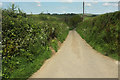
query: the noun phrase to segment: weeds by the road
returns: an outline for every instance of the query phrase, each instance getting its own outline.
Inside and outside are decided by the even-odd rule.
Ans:
[[[10,78],[14,78],[12,79],[17,78],[22,78],[27,79],[27,78],[31,76],[29,75],[31,75],[39,69],[40,69],[40,68],[43,64],[45,60],[51,57],[51,52],[49,49],[48,51],[44,51],[42,54],[35,56],[34,55],[34,60],[33,61],[28,63],[25,57],[20,57],[22,56],[18,57],[15,57],[18,59],[14,59],[16,60],[20,60],[21,62],[21,66],[20,64],[18,68],[13,71],[15,72],[12,72]],[[15,61],[13,60],[11,60],[11,61]]]
[[[77,31],[82,37],[83,38],[95,49],[100,52],[107,56],[111,57],[117,60],[120,59],[120,58],[117,57],[120,57],[119,49],[120,45],[119,41],[120,39],[120,11],[113,13],[109,13],[102,15],[86,20],[83,22],[79,23],[79,24],[76,30],[77,30]]]

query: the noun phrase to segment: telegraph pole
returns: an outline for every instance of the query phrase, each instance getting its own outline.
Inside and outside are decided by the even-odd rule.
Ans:
[[[83,0],[83,2],[83,22],[84,20],[84,6],[85,4]]]
[[[118,3],[118,9],[120,12],[120,0]]]

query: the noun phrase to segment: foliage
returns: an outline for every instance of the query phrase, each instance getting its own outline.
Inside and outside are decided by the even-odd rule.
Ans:
[[[92,47],[101,52],[105,55],[109,56],[113,58],[118,59],[118,53],[120,57],[120,53],[118,52],[120,52],[118,47],[120,47],[120,43],[118,42],[120,39],[119,40],[120,36],[119,37],[120,33],[120,11],[117,12],[113,13],[109,13],[95,17],[96,18],[92,18],[88,20],[86,20],[83,22],[79,23],[77,29],[76,29],[79,34],[89,43]]]
[[[74,14],[70,13],[72,14],[65,14],[55,15],[55,16],[60,18],[60,20],[64,21],[69,27],[70,30],[74,29],[75,28],[76,28],[78,23],[83,21],[82,16],[81,14]]]
[[[38,63],[39,62],[35,63],[36,59],[40,59],[37,61],[43,60],[39,63],[42,64],[43,62],[43,61],[49,58],[51,54],[49,49],[50,43],[50,41],[56,38],[60,41],[63,42],[65,39],[68,33],[69,28],[68,28],[66,24],[58,19],[58,18],[48,15],[41,14],[39,15],[28,15],[25,13],[23,13],[18,7],[18,11],[14,4],[13,3],[12,8],[2,10],[2,39],[3,51],[2,55],[3,60],[2,61],[3,67],[2,69],[3,73],[2,75],[3,79],[6,78],[18,78],[22,77],[27,78],[41,66],[41,65],[36,66]],[[26,66],[30,66],[29,69],[31,69],[29,72]],[[22,71],[22,74],[18,74],[18,73]],[[36,69],[32,70],[34,66],[34,68]]]
[[[80,15],[76,15],[74,16],[71,18],[70,18],[69,22],[69,26],[73,27],[73,28],[77,27],[77,25],[80,21],[81,23],[83,19],[82,18]]]
[[[58,41],[55,39],[51,41],[51,46],[55,51],[56,53],[58,50]]]
[[[71,30],[77,27],[78,23],[83,21],[82,17],[80,16],[82,15],[73,15],[71,16],[65,17],[64,21],[65,21],[70,28],[70,30]]]

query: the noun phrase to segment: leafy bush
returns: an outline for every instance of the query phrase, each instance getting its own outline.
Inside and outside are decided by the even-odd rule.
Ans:
[[[2,75],[3,79],[6,78],[21,78],[19,77],[27,78],[34,72],[38,69],[39,69],[44,60],[48,59],[51,56],[49,47],[50,45],[50,41],[56,38],[62,42],[64,41],[68,33],[68,29],[69,30],[66,24],[55,17],[53,17],[49,15],[42,15],[44,14],[38,15],[28,15],[25,13],[23,13],[18,7],[18,11],[16,8],[14,4],[13,3],[12,8],[2,10],[2,32],[3,36],[2,36],[3,54],[2,58],[3,58],[2,62],[3,66],[2,67],[3,74]],[[26,66],[29,66],[30,71],[29,72]],[[35,63],[36,59],[40,59],[36,62],[38,63]],[[41,64],[37,66],[35,66],[37,64]],[[34,70],[32,70],[34,66]],[[23,71],[22,72],[22,73],[19,72]],[[40,63],[37,62],[39,61]],[[18,74],[19,73],[21,74]]]
[[[82,22],[82,17],[80,15],[77,15],[73,16],[71,19],[70,17],[69,24],[70,26],[75,28],[76,26],[77,28],[77,24],[80,22]]]
[[[70,30],[72,30],[77,27],[78,23],[83,21],[82,15],[78,14],[80,15],[76,14],[71,15],[73,14],[63,14],[62,16],[61,14],[61,19],[68,25]]]
[[[120,32],[119,33],[120,29],[120,11],[113,13],[109,13],[95,17],[88,20],[86,20],[83,22],[79,23],[77,29],[76,29],[79,34],[94,48],[99,51],[106,55],[107,55],[113,58],[118,59],[118,56],[116,55],[120,54],[119,51],[120,53],[118,46],[119,48],[120,44],[118,41],[120,40],[119,38]],[[117,56],[112,56],[115,55]]]

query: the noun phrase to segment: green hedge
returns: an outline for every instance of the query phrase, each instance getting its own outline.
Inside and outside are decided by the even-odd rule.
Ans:
[[[38,69],[39,69],[43,62],[51,56],[51,52],[49,48],[51,40],[52,40],[55,38],[62,42],[64,41],[68,33],[69,29],[67,25],[63,22],[58,19],[58,18],[47,15],[39,14],[41,15],[27,15],[26,13],[22,13],[20,9],[18,9],[18,10],[14,8],[14,4],[13,3],[12,8],[2,10],[2,43],[3,47],[2,58],[3,58],[2,63],[2,70],[3,74],[2,75],[3,79],[6,78],[27,78]]]
[[[120,40],[120,11],[117,12],[113,13],[109,13],[98,16],[85,21],[80,23],[79,24],[76,30],[77,30],[77,31],[82,37],[83,38],[89,43],[92,47],[105,55],[106,55],[118,60],[118,53],[120,58],[120,54],[119,51],[120,53],[118,46],[119,48],[120,44],[118,41]]]

